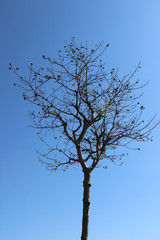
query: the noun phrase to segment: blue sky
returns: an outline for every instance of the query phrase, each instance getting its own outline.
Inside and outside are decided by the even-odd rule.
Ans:
[[[118,67],[122,75],[134,69],[135,65],[141,60],[143,69],[136,76],[143,82],[150,80],[142,100],[143,104],[146,108],[144,114],[146,119],[151,117],[155,112],[160,119],[160,110],[159,106],[160,100],[160,78],[159,74],[160,68],[160,0],[136,0],[132,1],[122,0],[65,0],[54,1],[48,0],[1,0],[0,17],[1,41],[0,45],[1,67],[0,109],[1,113],[0,122],[1,131],[0,138],[1,143],[0,160],[0,187],[1,191],[0,204],[0,238],[4,240],[42,240],[61,239],[71,240],[80,239],[81,231],[82,199],[82,185],[83,177],[81,169],[70,169],[64,173],[57,172],[49,175],[44,166],[39,163],[36,157],[35,149],[42,149],[43,147],[32,129],[26,127],[30,122],[28,115],[29,106],[23,102],[20,90],[13,87],[15,76],[8,71],[8,63],[11,62],[21,67],[27,75],[25,65],[31,61],[38,65],[42,63],[41,55],[45,54],[51,57],[56,55],[56,50],[64,46],[64,40],[69,41],[73,35],[79,41],[87,41],[90,47],[103,40],[111,45],[103,58],[109,68]],[[141,151],[130,151],[121,168],[110,164],[107,170],[97,169],[92,175],[91,200],[89,234],[89,240],[105,239],[114,240],[148,240],[152,239],[159,240],[160,212],[160,127],[153,132],[154,139],[152,143],[145,143],[141,146]]]

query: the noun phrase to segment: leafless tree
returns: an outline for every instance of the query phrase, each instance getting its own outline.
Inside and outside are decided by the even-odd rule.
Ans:
[[[18,68],[14,68],[11,63],[9,69],[14,71],[18,78],[16,85],[23,89],[23,98],[35,106],[34,111],[30,112],[30,116],[33,121],[32,127],[37,128],[37,134],[41,134],[41,140],[46,144],[47,148],[46,153],[39,153],[39,158],[41,162],[45,163],[48,169],[52,171],[61,170],[65,171],[70,166],[80,165],[84,174],[83,191],[83,208],[82,231],[81,240],[88,240],[88,234],[89,210],[90,202],[90,179],[91,173],[95,168],[100,167],[107,168],[108,160],[116,164],[121,164],[121,159],[125,154],[115,150],[121,147],[130,148],[128,144],[134,141],[143,141],[152,140],[150,136],[151,131],[157,126],[159,122],[154,123],[155,116],[146,123],[142,120],[142,115],[144,107],[140,105],[139,100],[141,96],[140,90],[144,85],[140,86],[138,81],[134,79],[135,73],[140,69],[140,63],[135,67],[134,71],[120,78],[117,70],[113,69],[109,72],[106,72],[105,65],[101,59],[102,55],[109,45],[104,46],[102,42],[93,49],[89,50],[86,44],[77,44],[74,37],[70,43],[65,43],[64,50],[59,50],[57,59],[52,59],[43,55],[43,59],[47,62],[48,66],[44,68],[35,69],[32,63],[29,65],[30,76],[26,79],[19,74]]]

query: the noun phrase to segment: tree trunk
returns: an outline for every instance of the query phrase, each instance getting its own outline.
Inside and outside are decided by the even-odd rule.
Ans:
[[[90,186],[91,188],[90,179],[90,173],[89,171],[85,171],[84,173],[83,190],[83,209],[82,226],[82,231],[81,240],[88,240],[88,231],[89,219],[89,215],[90,199]]]

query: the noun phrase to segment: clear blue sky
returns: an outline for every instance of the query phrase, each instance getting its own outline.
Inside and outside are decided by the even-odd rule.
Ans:
[[[142,100],[145,107],[145,118],[149,118],[156,112],[160,119],[160,13],[160,0],[130,0],[46,0],[1,0],[0,7],[0,28],[1,34],[0,43],[1,71],[0,84],[0,114],[0,139],[1,143],[0,162],[0,238],[4,240],[71,240],[80,239],[81,231],[82,199],[82,186],[83,176],[80,168],[76,170],[71,168],[65,173],[54,173],[49,176],[49,172],[37,161],[35,149],[43,148],[33,130],[25,126],[30,123],[28,115],[28,106],[22,101],[20,90],[13,87],[14,76],[8,70],[8,63],[12,62],[25,69],[25,64],[32,62],[40,64],[42,55],[55,56],[56,50],[63,46],[64,40],[70,40],[73,35],[80,41],[87,41],[92,46],[98,42],[103,40],[110,45],[104,59],[109,68],[118,67],[122,75],[133,69],[140,59],[143,67],[137,77],[143,82],[150,80]],[[144,143],[141,147],[141,151],[130,151],[121,168],[109,163],[108,170],[97,169],[92,176],[89,240],[160,240],[160,127],[153,132],[154,142],[150,143]]]

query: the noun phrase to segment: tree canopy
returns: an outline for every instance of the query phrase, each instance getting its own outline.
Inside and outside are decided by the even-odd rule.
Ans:
[[[149,121],[145,123],[142,117],[144,107],[140,104],[139,100],[142,94],[138,91],[146,85],[140,85],[138,80],[134,77],[140,66],[140,62],[132,72],[120,78],[117,70],[113,69],[107,73],[101,57],[110,44],[104,46],[103,41],[93,49],[89,50],[86,44],[80,43],[78,45],[73,37],[71,43],[66,43],[63,49],[58,51],[58,57],[54,59],[44,56],[43,59],[48,63],[48,67],[40,67],[37,71],[31,62],[29,67],[30,75],[28,79],[22,77],[19,73],[19,68],[14,68],[10,63],[10,67],[18,77],[18,81],[14,84],[22,88],[24,100],[32,103],[35,107],[34,111],[30,111],[30,116],[33,121],[32,127],[36,128],[42,140],[47,146],[47,153],[39,153],[41,161],[45,163],[50,170],[61,170],[65,171],[69,166],[80,164],[83,170],[88,169],[91,171],[96,167],[102,167],[106,168],[109,160],[116,164],[125,154],[117,154],[115,150],[120,147],[129,147],[129,143],[133,141],[144,141],[151,140],[150,134],[152,129],[156,127],[158,123],[153,123],[155,116]]]

